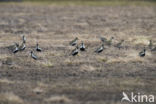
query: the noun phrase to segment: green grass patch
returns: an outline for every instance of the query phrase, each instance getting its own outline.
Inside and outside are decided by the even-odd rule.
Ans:
[[[152,1],[137,1],[121,0],[109,0],[111,1],[107,0],[109,1],[105,0],[107,1],[103,0],[98,0],[100,1],[96,0],[98,1],[92,0],[82,0],[84,1],[80,0],[43,0],[45,1],[37,0],[31,0],[33,1],[29,0],[25,0],[25,2],[31,2],[29,1],[36,3],[34,2],[41,3],[52,4],[67,5],[83,5],[98,6],[107,6],[122,5],[152,5],[156,4],[156,2]]]
[[[114,6],[118,5],[120,6],[124,5],[122,6],[129,5],[135,5],[139,6],[138,5],[142,6],[151,5],[156,5],[156,4],[155,0],[24,0],[21,2],[19,3],[27,3],[36,4],[40,4],[44,5],[42,4],[53,5],[82,5],[97,6]],[[11,3],[13,3],[12,1]]]

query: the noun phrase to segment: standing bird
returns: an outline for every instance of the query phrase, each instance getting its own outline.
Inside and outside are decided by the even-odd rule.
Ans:
[[[79,50],[78,51],[78,46],[76,46],[76,47],[74,50],[73,49],[71,54],[74,56],[78,54]]]
[[[39,46],[38,42],[36,45],[36,51],[41,52],[42,50]]]
[[[21,51],[25,50],[26,46],[25,43],[22,43],[20,47],[19,45],[19,51]]]
[[[150,40],[149,43],[148,47],[150,48],[148,49],[152,49],[153,45],[152,40]]]
[[[121,40],[120,42],[115,45],[115,47],[119,48],[119,49],[123,46],[121,46],[124,41],[125,40]]]
[[[26,43],[26,38],[23,34],[22,39],[23,39],[23,43]]]
[[[35,55],[34,54],[32,50],[31,52],[31,57],[35,60],[37,60],[37,56]]]
[[[111,37],[110,40],[105,41],[106,44],[110,46],[112,43],[112,39],[113,41],[114,37]]]
[[[82,41],[80,48],[81,51],[85,51],[85,46],[83,42]]]
[[[95,50],[96,53],[101,53],[104,49],[104,45],[103,43],[100,47]]]
[[[69,43],[71,46],[75,46],[77,43],[78,38],[77,37]]]
[[[140,53],[139,51],[139,56],[142,57],[144,57],[146,54],[146,49],[144,48]]]
[[[18,52],[19,50],[18,46],[19,48],[19,44],[15,43],[15,49],[14,47],[13,52],[14,54]]]

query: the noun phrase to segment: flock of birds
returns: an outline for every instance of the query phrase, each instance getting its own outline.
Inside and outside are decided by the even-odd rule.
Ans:
[[[85,46],[86,45],[82,42],[79,48],[77,43],[78,39],[77,36],[75,39],[70,42],[70,45],[73,46],[77,45],[75,49],[73,50],[71,54],[74,56],[78,54],[80,49],[80,51],[85,51],[86,50]],[[112,41],[114,38],[115,37],[111,37],[109,40],[103,37],[101,37],[100,40],[102,41],[102,45],[95,50],[96,53],[100,53],[105,49],[104,46],[105,45],[111,46],[112,42]],[[156,47],[153,47],[152,39],[151,41],[150,39],[149,44],[148,46],[151,51],[156,51]],[[145,48],[141,51],[140,51],[138,55],[141,57],[144,57],[146,54],[146,48],[144,47]],[[120,42],[115,45],[114,46],[120,49],[121,47],[122,49],[122,45],[124,41],[125,40],[121,40]]]
[[[24,51],[26,47],[26,38],[23,34],[22,38],[22,42],[20,46],[18,43],[15,43],[14,45],[7,47],[15,54],[20,51]],[[31,55],[32,58],[36,60],[39,58],[33,53],[35,52],[31,51],[30,51]],[[42,50],[39,46],[39,45],[37,42],[35,50],[38,52],[41,52]]]
[[[69,42],[69,45],[74,46],[75,46],[75,47],[74,51],[73,49],[70,55],[74,56],[78,55],[79,51],[86,51],[86,47],[84,43],[85,42],[81,42],[80,47],[78,44],[78,38],[76,37],[75,39]],[[16,43],[12,46],[7,48],[11,49],[14,54],[20,51],[24,51],[26,47],[26,37],[24,36],[22,36],[22,42],[20,46],[18,43]],[[104,46],[105,45],[111,46],[112,42],[112,40],[115,38],[113,37],[109,38],[111,39],[107,39],[103,37],[101,37],[100,40],[102,41],[102,45],[95,50],[94,52],[99,53],[100,53],[105,49]],[[148,46],[151,51],[156,51],[156,45],[154,48],[153,46],[152,39],[151,41],[150,39],[149,44]],[[138,55],[141,57],[144,57],[146,54],[146,48],[144,47],[145,48],[141,51],[140,51]],[[125,40],[121,40],[120,42],[115,45],[114,46],[120,49],[121,47],[122,49],[122,45],[124,41]],[[40,52],[43,50],[40,48],[38,42],[36,45],[35,51]],[[37,60],[38,58],[34,53],[33,51],[30,51],[31,54],[30,54],[33,59]]]

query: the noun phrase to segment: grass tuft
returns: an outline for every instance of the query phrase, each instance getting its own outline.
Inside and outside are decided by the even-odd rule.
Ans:
[[[72,101],[67,97],[63,95],[64,96],[52,96],[49,98],[45,99],[46,102],[53,103],[68,103]]]
[[[23,104],[23,100],[19,97],[13,93],[11,92],[7,92],[9,93],[1,93],[0,96],[0,100],[1,104]]]
[[[81,65],[80,68],[81,71],[96,71],[96,68],[90,65]]]

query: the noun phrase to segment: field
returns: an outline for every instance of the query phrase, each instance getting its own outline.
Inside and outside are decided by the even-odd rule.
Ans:
[[[148,48],[149,40],[152,40],[154,45],[156,45],[156,8],[155,4],[147,5],[108,5],[91,6],[89,5],[66,5],[48,4],[40,5],[42,4],[20,3],[1,3],[0,6],[0,104],[130,104],[127,102],[121,102],[122,94],[123,91],[130,94],[130,92],[145,94],[152,94],[156,96],[156,52],[151,52]],[[87,48],[85,52],[81,52],[76,56],[71,56],[70,53],[75,47],[69,45],[69,42],[76,37],[79,37],[78,44],[80,44],[82,40]],[[27,39],[25,51],[14,54],[6,47],[14,44],[14,42],[21,44],[22,40],[22,35],[25,35]],[[111,47],[106,45],[103,52],[98,54],[93,51],[101,45],[100,37],[106,37],[107,39],[114,37]],[[33,60],[30,55],[30,51],[34,49],[37,42],[43,50],[42,52],[38,52],[34,51],[39,58],[38,60]],[[145,46],[147,49],[146,57],[139,57],[138,54]],[[121,49],[114,47],[120,40],[125,40]]]

